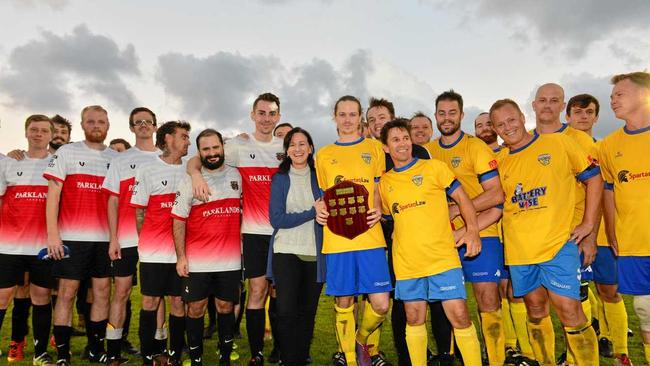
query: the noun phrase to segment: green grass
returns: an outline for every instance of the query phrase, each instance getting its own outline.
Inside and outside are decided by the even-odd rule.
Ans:
[[[314,360],[313,365],[317,366],[328,365],[332,354],[337,348],[333,325],[334,321],[333,298],[321,295],[316,322],[314,338],[311,349],[311,354]],[[635,334],[629,341],[630,356],[635,365],[643,365],[644,356],[640,333],[638,326],[638,319],[634,313],[632,306],[632,299],[624,296],[629,318],[630,328],[634,330]],[[382,330],[381,347],[391,362],[396,365],[396,357],[392,343],[392,335],[388,319]],[[135,345],[139,344],[137,334],[140,296],[139,289],[135,288],[132,295],[133,309],[132,329],[129,336],[130,341]],[[10,318],[11,307],[7,313],[0,336],[0,346],[4,355],[0,358],[0,364],[7,364],[6,355],[9,342],[11,323]],[[216,334],[212,339],[207,341],[204,346],[204,365],[217,365],[216,350]],[[80,359],[81,352],[86,343],[86,337],[73,337],[72,349],[74,365],[89,365],[89,363]],[[236,340],[238,351],[241,356],[240,360],[232,365],[247,365],[249,355],[249,351],[245,335],[245,323],[242,323],[241,331],[244,335],[243,339]],[[564,343],[561,326],[554,316],[556,340],[556,351],[558,355],[564,348]],[[33,348],[30,337],[26,351],[26,360],[13,365],[31,365],[31,359],[33,355]],[[471,294],[469,304],[476,325],[476,305]],[[265,341],[265,352],[267,358],[272,346],[272,341]],[[611,359],[601,358],[601,365],[612,365]],[[141,364],[141,359],[133,357],[129,364]],[[55,356],[54,350],[49,348],[50,354]],[[432,339],[429,346],[433,348]]]

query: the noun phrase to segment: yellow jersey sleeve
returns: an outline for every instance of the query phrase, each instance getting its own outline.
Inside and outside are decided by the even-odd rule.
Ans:
[[[570,151],[574,151],[581,153],[579,161],[582,164],[584,156],[587,156],[587,160],[596,164],[598,153],[596,145],[592,138],[584,132],[571,127],[565,124],[560,131],[565,135],[571,138],[574,143],[573,147]],[[585,186],[580,181],[576,181],[576,204],[571,226],[572,229],[581,223],[584,216],[586,195]],[[578,151],[578,147],[583,150]],[[582,172],[582,171],[576,173],[576,175]]]

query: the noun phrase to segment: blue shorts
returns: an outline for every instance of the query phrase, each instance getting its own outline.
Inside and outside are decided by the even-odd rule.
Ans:
[[[400,300],[407,301],[434,301],[458,299],[467,299],[464,283],[463,273],[460,268],[456,268],[434,275],[419,278],[404,280],[397,280],[395,288],[395,297]]]
[[[504,263],[504,267],[501,273],[501,280],[509,280],[510,278],[510,273],[509,266],[506,266]]]
[[[514,295],[516,297],[521,297],[536,289],[541,286],[557,294],[580,301],[580,269],[581,265],[578,253],[578,248],[574,241],[568,241],[552,259],[542,263],[526,265],[509,265]]]
[[[326,294],[332,296],[354,296],[362,294],[367,294],[388,292],[392,291],[391,278],[389,273],[385,248],[376,248],[372,249],[346,252],[329,254],[325,254],[327,271],[326,274]]]
[[[584,263],[584,254],[580,254],[580,260],[581,268],[580,266],[581,276],[581,282],[586,282],[593,281],[594,278],[593,269],[591,265],[587,266],[583,266],[582,263]]]
[[[618,284],[617,267],[617,259],[610,246],[598,246],[598,250],[596,258],[591,266],[593,270],[593,276],[596,283],[608,285],[614,285]]]
[[[629,295],[650,295],[650,257],[646,256],[619,256],[618,259],[618,292]]]
[[[497,237],[486,237],[481,239],[482,247],[479,256],[468,258],[464,258],[466,251],[466,247],[462,246],[459,250],[459,254],[464,275],[468,282],[498,282],[502,279],[502,275],[504,270],[504,257],[503,246]]]

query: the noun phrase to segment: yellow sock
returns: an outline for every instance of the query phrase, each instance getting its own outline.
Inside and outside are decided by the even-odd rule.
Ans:
[[[645,357],[647,364],[649,364],[650,366],[650,344],[644,344]]]
[[[589,287],[588,290],[588,298],[591,306],[592,312],[592,316],[597,319],[598,319],[598,315],[597,311],[598,307],[598,303],[599,301],[597,296],[593,292],[591,287]],[[588,321],[590,322],[593,320],[589,318],[588,317]]]
[[[475,326],[473,324],[468,327],[463,329],[454,328],[454,336],[459,349],[463,357],[464,364],[467,366],[482,366],[480,346]]]
[[[374,356],[378,354],[379,352],[379,346],[383,324],[385,323],[381,323],[379,327],[368,336],[367,341],[368,351],[370,356]]]
[[[366,344],[368,340],[369,335],[378,328],[385,318],[385,315],[380,315],[375,312],[372,308],[371,303],[366,303],[364,307],[364,311],[363,316],[357,332],[356,339],[359,343]]]
[[[412,366],[426,366],[427,360],[427,340],[428,336],[426,326],[425,324],[413,326],[406,324],[406,341]]]
[[[356,365],[355,340],[355,321],[353,312],[354,306],[351,306],[347,308],[341,308],[335,305],[335,323],[337,339],[341,350],[345,354],[348,365],[354,366]]]
[[[610,338],[609,321],[606,316],[605,311],[604,303],[599,296],[596,296],[597,300],[597,307],[598,305],[597,312],[598,314],[597,318],[599,322],[599,334],[601,338],[603,337],[608,339]]]
[[[598,342],[595,332],[590,321],[576,327],[564,327],[568,346],[575,359],[574,363],[570,363],[578,366],[589,365],[597,365],[599,361]]]
[[[628,315],[623,301],[616,303],[611,303],[603,302],[605,317],[611,326],[609,330],[610,340],[612,341],[614,354],[628,354],[628,339],[627,335],[628,325]]]
[[[511,315],[513,320],[513,324],[519,344],[520,350],[523,355],[529,358],[534,359],[534,353],[530,341],[528,332],[527,321],[527,311],[524,302],[514,302],[510,303],[510,307]]]
[[[548,316],[537,322],[527,321],[530,342],[535,356],[534,358],[542,365],[555,365],[555,336],[552,321],[550,316]]]
[[[502,299],[501,303],[502,321],[505,339],[505,347],[516,348],[517,344],[517,338],[512,319],[510,311],[510,302],[506,299]]]
[[[505,360],[505,338],[502,323],[502,313],[500,309],[493,312],[481,312],[480,314],[483,336],[488,357],[490,366],[503,365]]]
[[[592,315],[592,308],[591,303],[588,298],[583,301],[581,301],[582,308],[585,315],[589,323],[591,323]]]

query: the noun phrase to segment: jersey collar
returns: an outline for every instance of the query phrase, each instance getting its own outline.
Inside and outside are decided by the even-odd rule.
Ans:
[[[539,134],[534,133],[533,138],[525,145],[517,149],[511,150],[510,150],[509,154],[514,154],[521,151],[525,149],[529,146],[539,138]]]
[[[335,141],[334,143],[335,145],[344,146],[349,146],[357,144],[362,142],[362,141],[366,138],[362,136],[357,140],[349,142],[343,142]]]
[[[645,127],[637,130],[629,130],[626,125],[623,128],[625,133],[630,135],[639,134],[648,131],[650,131],[650,126]]]
[[[410,168],[420,160],[416,157],[417,158],[413,158],[411,162],[410,162],[406,165],[400,168],[395,167],[392,169],[396,172],[402,172],[409,169]]]
[[[462,130],[459,136],[456,141],[455,141],[449,145],[445,145],[442,141],[442,139],[441,137],[438,141],[441,148],[448,149],[454,147],[457,143],[461,141],[465,134]]]

